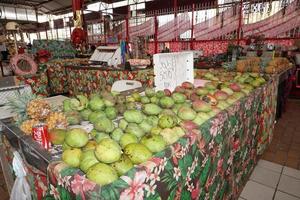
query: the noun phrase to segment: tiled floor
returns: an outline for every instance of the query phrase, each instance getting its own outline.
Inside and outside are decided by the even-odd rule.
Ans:
[[[293,168],[300,169],[300,100],[293,100],[289,99],[286,109],[286,111],[282,116],[282,117],[278,122],[275,127],[273,140],[271,144],[265,153],[262,158],[269,161],[273,162]]]
[[[242,192],[239,199],[244,200],[300,200],[300,170],[298,170],[278,164],[263,160],[260,160],[254,170],[250,178]]]

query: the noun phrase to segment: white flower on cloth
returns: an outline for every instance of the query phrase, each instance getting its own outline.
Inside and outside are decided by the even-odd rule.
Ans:
[[[151,196],[149,195],[154,195],[155,193],[155,191],[157,187],[157,185],[153,184],[153,186],[151,182],[150,185],[145,185],[145,189],[147,192],[147,197]]]
[[[159,170],[160,172],[164,171],[165,167],[167,164],[167,159],[165,156],[161,161],[160,159]]]
[[[177,168],[178,167],[174,167],[174,172],[173,176],[176,180],[177,181],[178,181],[180,176],[181,176],[181,171],[179,167]]]
[[[50,193],[54,198],[56,200],[60,200],[60,195],[56,188],[52,185],[50,183]]]
[[[190,192],[192,192],[194,188],[194,186],[192,182],[190,185],[189,183],[187,190]]]
[[[57,184],[60,186],[64,187],[64,180],[61,176],[61,175],[60,173],[57,179]]]
[[[63,182],[64,182],[66,189],[67,187],[69,191],[70,189],[70,182],[71,176],[65,176],[63,178]]]
[[[160,181],[160,175],[159,177],[160,173],[159,167],[157,168],[155,168],[153,173],[150,175],[150,180],[152,184],[153,181],[153,185],[156,181]]]
[[[133,179],[127,176],[122,176],[121,179],[122,179],[130,186],[122,192],[120,196],[120,200],[143,200],[144,196],[144,191],[145,185],[144,183],[146,179],[147,175],[148,174],[144,171],[140,171],[136,173]]]

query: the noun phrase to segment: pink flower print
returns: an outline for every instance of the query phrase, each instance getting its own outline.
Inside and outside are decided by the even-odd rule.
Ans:
[[[60,200],[60,195],[58,191],[54,186],[50,184],[50,193],[54,198],[56,200]]]
[[[81,193],[82,189],[82,179],[80,175],[76,174],[74,177],[74,179],[71,183],[72,192],[76,194],[76,195]]]
[[[209,191],[209,187],[211,186],[213,182],[213,178],[209,177],[205,185],[206,190]]]
[[[84,186],[82,188],[84,192],[90,191],[94,189],[96,185],[94,182],[90,181],[89,180],[84,178],[83,181],[82,185]]]
[[[217,167],[217,171],[220,175],[223,169],[222,166],[223,168],[223,163],[224,159],[223,158],[219,160],[218,161]]]
[[[144,191],[145,185],[144,183],[147,175],[145,171],[140,171],[136,173],[132,181],[131,177],[125,176],[120,177],[130,186],[122,192],[120,196],[120,200],[143,200],[144,195]]]
[[[198,199],[198,198],[200,191],[199,185],[199,181],[197,181],[196,186],[191,193],[192,200],[193,199]]]
[[[210,134],[215,137],[217,134],[218,133],[219,121],[218,119],[214,119],[213,121],[212,119],[212,124],[210,130]]]
[[[240,145],[240,141],[238,139],[233,142],[233,147],[234,151],[237,151],[238,150]]]
[[[200,130],[196,129],[191,130],[193,131],[187,132],[189,133],[184,136],[187,137],[189,140],[189,145],[193,145],[195,142],[198,136],[202,135],[201,134]]]
[[[88,191],[93,190],[96,184],[92,182],[77,174],[74,176],[74,180],[71,182],[71,186],[72,192],[76,194],[76,195],[81,194],[81,198],[84,200],[85,200],[85,196],[84,193]]]
[[[177,181],[178,181],[180,176],[181,176],[181,171],[179,167],[177,168],[178,167],[174,167],[174,172],[173,176],[176,180]]]
[[[202,139],[198,139],[198,144],[197,145],[199,149],[202,154],[206,151],[205,150],[206,143],[204,138],[200,138]]]
[[[173,153],[173,158],[172,158],[175,165],[178,165],[178,159],[181,159],[182,157],[181,145],[178,143],[177,144],[176,142],[175,147],[171,146]]]

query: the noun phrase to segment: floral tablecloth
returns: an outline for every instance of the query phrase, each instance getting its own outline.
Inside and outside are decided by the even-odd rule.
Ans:
[[[47,74],[45,73],[41,73],[33,75],[17,76],[16,78],[17,82],[17,86],[18,85],[26,84],[31,86],[32,90],[33,93],[42,96],[49,96],[48,79]]]
[[[51,59],[68,58],[74,58],[76,53],[76,51],[72,45],[70,41],[49,40],[34,40],[33,43],[32,50],[31,54],[35,54],[40,50],[48,50],[51,54]]]
[[[115,70],[102,70],[97,68],[85,67],[66,67],[67,81],[68,79],[69,95],[84,94],[90,94],[94,92],[98,92],[104,89],[108,86],[112,86],[113,83],[118,80],[136,80],[141,82],[143,86],[147,86],[152,87],[154,83],[154,76],[153,69],[147,69],[134,71],[122,70],[123,71]]]
[[[54,60],[45,64],[45,69],[47,73],[49,81],[49,88],[51,95],[54,95],[68,93],[69,91],[68,79],[67,77],[66,66],[77,66],[84,65],[88,63],[88,59],[80,59],[77,58],[73,59],[62,59]]]
[[[199,127],[188,131],[185,137],[163,151],[157,154],[149,161],[132,169],[126,174],[111,184],[101,187],[86,179],[80,170],[74,168],[70,168],[61,162],[57,162],[49,164],[48,173],[49,185],[47,194],[45,199],[49,200],[56,199],[75,199],[79,200],[90,199],[102,199],[106,200],[117,199],[127,200],[136,199],[144,199],[148,200],[161,199],[237,199],[257,161],[258,156],[270,142],[274,125],[278,80],[276,77],[262,87],[255,90],[248,96],[240,100],[224,111],[207,121]]]
[[[27,168],[27,174],[26,179],[30,186],[32,200],[36,200],[41,199],[46,195],[48,182],[47,181],[47,175],[39,170],[26,163],[27,162],[23,160],[23,161]],[[13,159],[13,153],[15,150],[12,146],[9,141],[5,135],[0,133],[0,143],[3,144],[5,156],[6,160],[1,162],[5,162],[8,163],[12,175],[13,173],[13,177],[15,180],[15,175],[14,175],[12,163]]]

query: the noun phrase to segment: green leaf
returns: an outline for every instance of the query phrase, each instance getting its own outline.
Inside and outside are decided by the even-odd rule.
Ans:
[[[174,166],[172,164],[170,160],[168,160],[165,168],[166,171],[173,171]]]
[[[219,144],[223,142],[223,138],[222,134],[218,134],[215,138],[216,143]]]
[[[155,195],[151,195],[148,197],[144,197],[144,200],[160,200],[161,198],[158,193],[153,194]]]
[[[204,168],[201,173],[200,178],[200,182],[201,186],[204,186],[207,180],[209,174],[209,170],[211,165],[211,158],[209,157],[204,167]]]
[[[175,187],[176,189],[177,183],[177,182],[173,176],[173,171],[166,171],[163,176],[162,178],[162,182],[166,184],[167,185],[167,189],[170,190],[174,189]]]
[[[112,185],[110,186],[117,188],[127,188],[128,187],[128,183],[127,183],[122,179],[119,178],[118,180],[114,181]]]
[[[72,176],[80,170],[78,168],[66,167],[68,168],[64,168],[60,173],[62,177],[68,176]]]
[[[51,195],[47,195],[42,199],[45,200],[55,200],[55,198]]]
[[[76,195],[76,200],[82,200],[82,199],[80,195]]]
[[[58,190],[59,190],[61,198],[61,199],[66,200],[71,200],[71,197],[69,192],[63,187],[59,186]]]
[[[170,193],[170,194],[167,200],[174,200],[176,193],[176,188],[174,188]]]
[[[185,189],[183,188],[180,199],[183,200],[191,199],[191,195],[190,192],[189,192]]]

